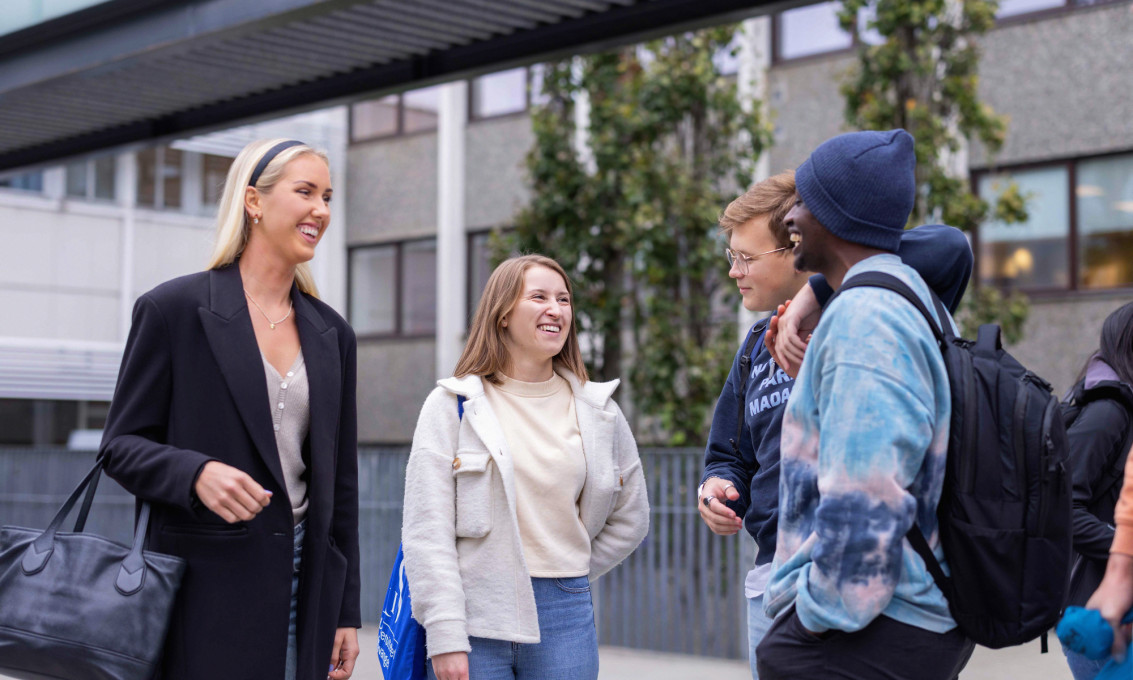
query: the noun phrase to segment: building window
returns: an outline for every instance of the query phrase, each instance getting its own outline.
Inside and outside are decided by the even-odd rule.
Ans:
[[[0,178],[0,187],[4,187],[8,188],[34,192],[43,192],[43,175],[42,171],[24,173],[4,178]]]
[[[402,132],[407,133],[429,131],[437,129],[440,100],[441,85],[406,92],[402,96]]]
[[[1077,255],[1080,287],[1088,289],[1121,287],[1133,285],[1133,154],[1121,156],[1083,161],[1078,164],[1075,175],[1076,222],[1078,232]]]
[[[202,193],[201,197],[202,205],[207,209],[211,210],[213,206],[218,205],[222,195],[228,171],[234,159],[229,157],[209,154],[202,154]]]
[[[75,430],[98,430],[104,428],[109,408],[109,402],[30,399],[0,399],[0,446],[30,446],[45,447],[66,445]]]
[[[1069,233],[1069,203],[1066,167],[1059,166],[994,175],[985,175],[979,179],[979,194],[994,205],[994,198],[1011,181],[1016,182],[1024,196],[1028,196],[1027,208],[1029,216],[1025,223],[1009,224],[989,220],[981,226],[979,234],[980,274],[982,282],[1003,287],[1012,286],[1027,289],[1067,288],[1070,282],[1069,257],[1066,246]]]
[[[430,238],[375,246],[361,246],[350,249],[350,322],[359,335],[399,336],[431,335],[436,329],[436,239]]]
[[[1000,0],[996,15],[999,19],[1023,14],[1066,6],[1066,0]]]
[[[115,158],[111,156],[101,156],[96,158],[80,160],[67,165],[65,170],[66,180],[66,196],[90,200],[96,199],[113,201],[115,197]]]
[[[380,99],[355,103],[351,105],[350,114],[351,141],[359,141],[398,134],[400,127],[400,95],[391,95]]]
[[[522,112],[528,108],[528,70],[522,67],[489,74],[472,80],[470,86],[470,119],[480,119]]]
[[[779,13],[775,18],[775,57],[777,61],[783,61],[848,49],[854,45],[854,36],[841,28],[838,17],[841,6],[840,2],[827,2],[795,8]]]
[[[181,193],[183,175],[182,166],[183,152],[169,147],[158,147],[144,150],[138,153],[138,176],[137,199],[138,205],[160,209],[178,209],[182,206]]]
[[[468,296],[467,300],[468,320],[470,326],[483,291],[492,272],[491,231],[468,233],[467,256],[467,274],[468,278],[467,287]]]
[[[377,138],[417,132],[431,131],[437,129],[441,86],[438,85],[389,96],[374,100],[355,103],[351,105],[350,118],[350,142],[358,142]]]
[[[981,283],[1039,292],[1050,290],[1099,290],[1133,286],[1133,153],[1095,158],[1081,159],[977,176],[979,194],[992,203],[1007,181],[1015,181],[1027,199],[1028,220],[1021,224],[1005,224],[993,221],[985,222],[978,231],[978,269]]]

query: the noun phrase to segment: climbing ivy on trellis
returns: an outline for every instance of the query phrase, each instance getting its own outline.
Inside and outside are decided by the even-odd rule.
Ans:
[[[909,226],[939,221],[970,232],[989,216],[1010,224],[1027,220],[1026,196],[1013,181],[1006,183],[991,216],[988,203],[971,192],[965,170],[959,174],[948,171],[949,156],[959,152],[966,140],[978,140],[992,160],[1005,141],[1008,120],[982,101],[978,94],[980,53],[977,39],[993,28],[998,0],[844,0],[839,17],[844,30],[855,30],[859,14],[868,8],[873,16],[867,27],[878,38],[873,45],[863,40],[857,51],[857,62],[840,89],[846,100],[845,120],[857,129],[906,128],[916,139],[918,196]],[[1019,339],[1028,311],[1027,299],[1019,292],[978,291],[970,287],[960,315],[966,335],[974,333],[977,322],[999,321],[1010,341]]]
[[[526,160],[533,192],[529,204],[516,217],[514,233],[497,241],[498,251],[541,252],[563,263],[576,285],[576,316],[586,336],[586,358],[595,380],[628,377],[636,410],[655,426],[656,438],[675,445],[703,441],[710,411],[729,370],[735,347],[735,312],[739,298],[726,275],[727,268],[716,224],[722,208],[752,182],[751,167],[769,141],[769,129],[755,105],[750,112],[739,104],[736,80],[721,73],[713,56],[730,47],[738,27],[726,26],[672,36],[638,45],[546,65],[543,72],[545,103],[532,113],[535,142]],[[583,92],[589,99],[588,153],[581,154],[576,143],[576,107]]]

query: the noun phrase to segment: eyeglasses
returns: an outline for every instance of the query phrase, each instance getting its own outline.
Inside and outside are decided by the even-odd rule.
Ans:
[[[726,248],[725,251],[730,267],[736,268],[742,277],[747,274],[750,264],[762,256],[793,249],[793,246],[783,247],[755,255],[751,256]]]

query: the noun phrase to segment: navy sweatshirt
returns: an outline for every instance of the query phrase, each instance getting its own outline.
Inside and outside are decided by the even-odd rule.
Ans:
[[[744,526],[758,546],[757,564],[768,564],[775,553],[779,503],[779,446],[783,409],[795,382],[774,363],[761,338],[755,346],[744,395],[744,422],[739,442],[740,456],[736,456],[729,440],[736,437],[740,379],[740,358],[748,338],[746,336],[733,361],[732,367],[716,406],[705,454],[705,467],[701,482],[715,476],[732,482],[740,494],[739,500],[727,504],[744,519]],[[943,225],[927,225],[904,231],[898,253],[903,262],[915,269],[940,298],[951,313],[955,313],[972,273],[973,257],[967,239],[960,230]],[[810,278],[819,303],[825,304],[833,292],[820,274]],[[767,318],[754,325],[750,332],[764,332]]]

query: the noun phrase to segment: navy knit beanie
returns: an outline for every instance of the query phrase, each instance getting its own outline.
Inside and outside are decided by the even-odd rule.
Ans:
[[[820,145],[796,171],[795,179],[798,193],[808,209],[827,230],[844,240],[892,252],[896,251],[915,201],[915,155],[912,136],[903,129],[882,132],[872,131],[848,133],[830,139]]]

